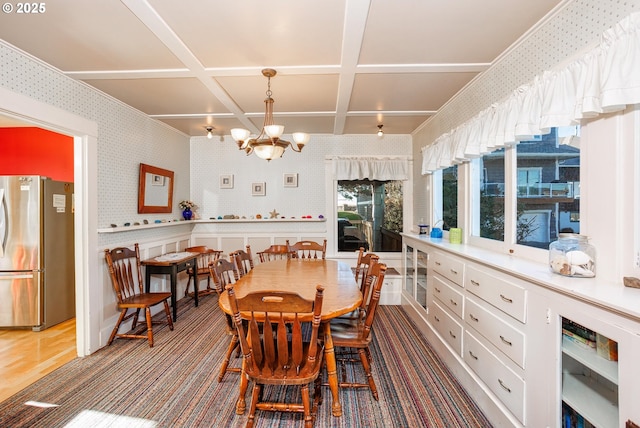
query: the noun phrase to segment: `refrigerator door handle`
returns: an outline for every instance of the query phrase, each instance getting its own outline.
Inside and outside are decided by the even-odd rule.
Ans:
[[[4,256],[6,246],[6,242],[8,230],[8,215],[7,211],[5,198],[4,193],[5,189],[0,187],[0,258]]]
[[[13,279],[29,279],[33,278],[37,271],[22,272],[12,272],[0,271],[0,280]]]

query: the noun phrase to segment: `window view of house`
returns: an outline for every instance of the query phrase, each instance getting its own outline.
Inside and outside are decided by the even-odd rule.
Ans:
[[[538,141],[521,142],[516,146],[517,154],[517,210],[516,237],[517,243],[532,247],[547,248],[551,242],[557,239],[560,232],[580,233],[579,214],[580,202],[580,150],[573,142],[578,140],[573,136],[563,136],[563,129],[553,128],[549,134],[540,136]]]
[[[442,177],[442,230],[448,230],[452,227],[458,227],[458,166],[455,165],[443,170]]]
[[[580,153],[576,127],[569,128],[553,128],[549,134],[539,136],[529,141],[523,141],[512,147],[495,151],[477,159],[477,174],[474,179],[478,181],[477,191],[473,198],[474,235],[497,241],[505,241],[505,223],[515,222],[515,243],[527,246],[546,249],[563,232],[580,233],[579,215],[580,207]],[[513,221],[505,217],[505,209],[515,198],[515,215]],[[515,151],[516,165],[511,171],[505,169],[505,156],[511,156]],[[515,177],[515,194],[511,195],[505,185],[505,177]]]
[[[482,156],[479,160],[478,177],[480,181],[479,190],[479,208],[478,210],[479,216],[474,217],[479,220],[478,231],[480,237],[501,241],[504,241],[505,219],[505,150],[504,148]]]
[[[402,181],[340,180],[338,184],[337,191],[338,251],[355,251],[364,246],[366,251],[385,252],[402,252],[402,242],[400,234],[403,227],[403,210]]]

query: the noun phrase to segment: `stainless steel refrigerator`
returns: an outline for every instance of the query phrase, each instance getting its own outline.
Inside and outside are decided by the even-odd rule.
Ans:
[[[73,183],[55,181],[38,176],[0,176],[0,327],[31,327],[36,331],[45,329],[75,316],[74,240],[73,233]]]

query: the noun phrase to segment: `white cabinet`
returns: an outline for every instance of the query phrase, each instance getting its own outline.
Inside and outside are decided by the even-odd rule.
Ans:
[[[467,290],[509,315],[523,323],[526,323],[526,289],[522,286],[516,285],[515,280],[500,272],[489,273],[485,268],[483,269],[476,265],[469,265],[466,270],[466,276],[465,281]]]
[[[424,237],[405,235],[407,269],[402,304],[440,356],[495,426],[564,428],[563,411],[568,406],[582,415],[585,421],[584,427],[623,428],[628,421],[640,424],[640,362],[640,289],[626,289],[620,284],[605,283],[597,279],[567,278],[552,274],[546,264],[538,264],[460,244],[452,245],[443,240],[436,242]],[[618,343],[618,362],[610,361],[563,338],[562,318],[571,319]],[[426,287],[426,300],[418,291],[418,254],[422,254],[420,268],[428,260],[428,267],[421,276]]]
[[[435,329],[446,343],[448,344],[456,355],[461,356],[462,351],[463,329],[459,319],[451,315],[436,301],[430,309],[429,319]]]
[[[465,321],[467,327],[471,327],[475,330],[521,368],[525,369],[525,334],[516,326],[508,322],[493,311],[485,308],[472,297],[467,297],[466,302]]]
[[[475,335],[472,330],[465,330],[465,349],[464,360],[469,366],[483,381],[486,385],[500,400],[521,423],[525,425],[525,382],[520,375],[505,365],[501,356],[490,351],[480,336]]]
[[[423,250],[417,249],[410,245],[403,245],[404,255],[404,291],[426,311],[427,305],[427,275],[428,253]]]

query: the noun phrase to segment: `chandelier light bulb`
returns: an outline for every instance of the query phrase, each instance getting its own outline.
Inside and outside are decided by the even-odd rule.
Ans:
[[[289,146],[294,152],[301,152],[305,144],[309,142],[310,138],[309,134],[296,132],[292,134],[294,143],[281,139],[284,132],[284,126],[275,124],[273,118],[273,107],[274,101],[270,85],[271,78],[278,73],[272,69],[263,69],[262,74],[268,79],[265,103],[265,114],[262,129],[257,137],[250,137],[250,130],[239,128],[234,128],[230,130],[231,136],[236,142],[239,149],[244,151],[248,155],[254,153],[260,158],[269,161],[282,156]]]

